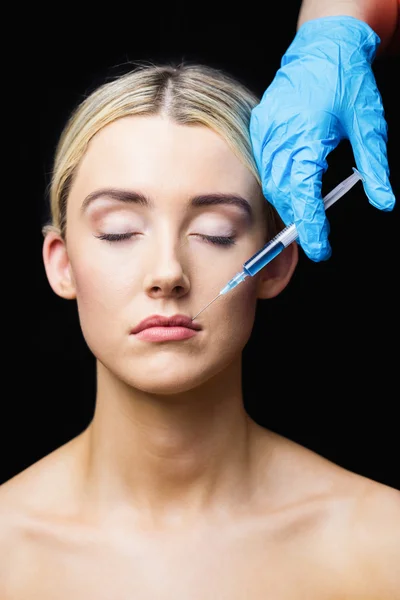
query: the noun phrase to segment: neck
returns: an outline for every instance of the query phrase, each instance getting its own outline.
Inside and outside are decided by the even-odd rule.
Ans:
[[[250,476],[253,438],[260,428],[245,412],[242,396],[240,363],[235,363],[203,385],[193,390],[172,395],[151,394],[135,389],[118,379],[99,363],[97,374],[97,396],[94,417],[83,437],[87,459],[86,492],[92,507],[105,508],[109,514],[113,509],[126,510],[152,525],[162,526],[186,524],[210,511],[229,513],[249,502],[252,491]]]

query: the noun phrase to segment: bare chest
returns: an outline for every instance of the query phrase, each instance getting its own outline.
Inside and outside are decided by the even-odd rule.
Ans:
[[[230,600],[290,600],[306,598],[310,600],[339,600],[342,596],[340,590],[341,566],[331,563],[302,543],[293,544],[270,538],[262,534],[249,536],[239,532],[234,536],[219,536],[216,532],[207,536],[196,534],[180,539],[143,539],[133,542],[129,537],[103,540],[86,539],[79,542],[44,539],[32,539],[23,546],[9,564],[10,570],[4,600],[152,600],[203,600],[207,599]]]

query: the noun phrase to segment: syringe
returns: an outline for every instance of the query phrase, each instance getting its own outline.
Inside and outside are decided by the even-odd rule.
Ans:
[[[236,286],[249,276],[253,276],[276,257],[282,251],[294,241],[298,238],[298,233],[295,224],[291,224],[285,228],[249,259],[244,263],[242,271],[236,274],[221,290],[217,296],[192,318],[192,321],[218,298],[235,288]],[[353,187],[357,181],[363,179],[360,173],[353,167],[354,173],[344,180],[323,198],[325,210],[333,204]]]

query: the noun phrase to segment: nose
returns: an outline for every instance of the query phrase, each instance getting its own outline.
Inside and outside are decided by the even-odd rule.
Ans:
[[[176,249],[170,251],[164,247],[159,247],[157,256],[154,258],[144,279],[144,288],[147,294],[153,298],[172,298],[176,299],[181,297],[188,293],[190,289],[190,281],[188,276],[185,272],[183,266]]]

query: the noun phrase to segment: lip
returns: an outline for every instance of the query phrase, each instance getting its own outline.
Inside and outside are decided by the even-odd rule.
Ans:
[[[146,318],[139,323],[131,332],[131,334],[139,334],[140,332],[152,329],[162,330],[163,335],[167,340],[168,331],[165,330],[171,329],[170,333],[172,334],[174,329],[176,333],[180,333],[175,330],[184,329],[193,334],[202,328],[198,324],[193,322],[191,318],[182,314],[178,314],[171,316],[153,315]]]

